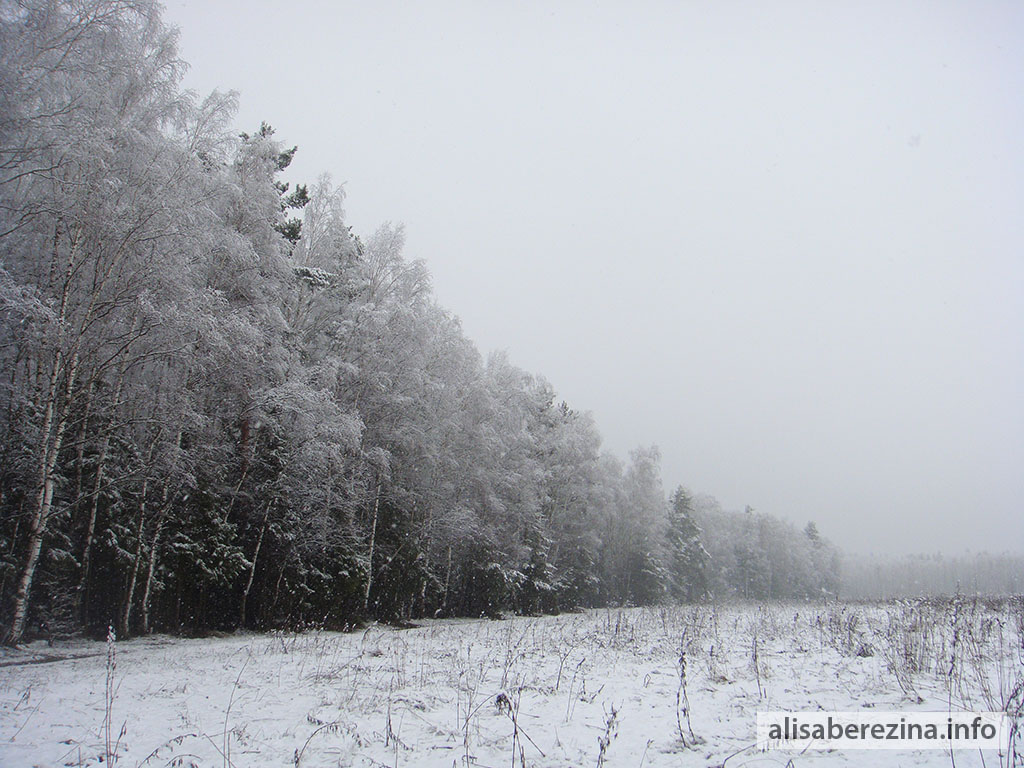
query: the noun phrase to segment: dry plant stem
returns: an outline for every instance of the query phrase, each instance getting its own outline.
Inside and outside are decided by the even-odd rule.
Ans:
[[[712,768],[726,768],[727,763],[732,759],[748,751],[756,748],[756,743],[752,743],[737,750],[726,757],[721,764],[720,763]]]
[[[676,718],[678,731],[683,747],[687,748],[697,742],[691,724],[688,698],[686,689],[687,679],[687,663],[686,636],[684,631],[678,663],[679,667],[679,682],[676,694]],[[686,727],[684,732],[683,721],[685,719]],[[689,736],[687,740],[687,732]]]
[[[335,731],[338,727],[340,721],[336,721],[324,723],[316,728],[305,741],[301,749],[297,749],[293,758],[293,763],[297,768],[301,765],[301,760],[305,752],[309,745],[318,734],[324,731],[331,732]]]
[[[648,739],[646,743],[644,751],[642,754],[639,766],[638,768],[643,768],[647,753],[649,750],[650,746],[654,743],[654,739]]]
[[[607,752],[612,742],[617,737],[617,711],[613,705],[606,719],[604,732],[599,739],[599,751],[597,764],[597,768],[603,768],[607,757]]]
[[[758,635],[755,633],[752,640],[752,664],[757,684],[759,696],[759,700],[764,698],[764,693],[761,681],[761,677],[759,660],[758,641]]]
[[[525,766],[525,755],[522,740],[526,740],[540,753],[541,757],[546,757],[545,753],[522,727],[519,721],[519,715],[523,686],[518,686],[511,700],[505,693],[501,693],[495,698],[495,703],[499,711],[505,714],[513,722],[513,745],[512,764],[514,768],[516,756],[518,754],[522,765]]]
[[[138,764],[140,767],[159,757],[160,751],[166,747],[171,746],[179,746],[186,740],[190,738],[198,738],[198,734],[193,732],[180,735],[169,740],[156,748],[144,759]],[[167,762],[167,765],[178,763],[184,765],[184,759],[190,757],[199,759],[197,755],[185,753],[186,754],[175,756],[172,760]]]
[[[115,645],[116,637],[114,629],[110,624],[106,641],[107,649],[105,692],[105,714],[103,726],[104,732],[105,762],[110,766],[115,758],[111,737],[111,727],[112,709],[115,690],[114,685],[114,678],[116,670],[116,649]]]
[[[565,662],[575,650],[575,645],[570,644],[568,648],[563,654],[559,654],[559,663],[554,690],[558,692]]]
[[[223,736],[223,747],[221,751],[224,760],[223,764],[225,768],[229,768],[232,764],[230,758],[230,736],[228,728],[230,713],[234,700],[235,694],[238,688],[241,677],[252,656],[251,647],[246,649],[247,653],[247,657],[239,671],[234,682],[225,713]]]
[[[586,659],[584,656],[576,666],[570,686],[567,703],[566,714],[566,722],[570,722],[575,706],[575,701],[573,697],[573,691],[577,677],[581,673],[581,669]]]
[[[46,698],[41,698],[14,734],[10,737],[9,741],[13,743],[31,719],[36,713]],[[26,701],[30,697],[31,689],[31,685],[25,692],[18,704],[13,708],[16,712],[21,703]]]

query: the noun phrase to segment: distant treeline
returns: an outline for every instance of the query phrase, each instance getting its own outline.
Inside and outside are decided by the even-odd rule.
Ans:
[[[1007,596],[1024,594],[1024,555],[979,553],[956,556],[933,555],[891,556],[865,555],[845,555],[841,596],[850,599],[865,599],[949,595],[990,595]]]

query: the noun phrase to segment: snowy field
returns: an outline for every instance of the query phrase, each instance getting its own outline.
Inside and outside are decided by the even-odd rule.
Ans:
[[[601,610],[555,617],[423,622],[413,630],[376,626],[349,634],[321,632],[186,639],[158,636],[113,643],[113,666],[104,642],[39,643],[0,653],[0,766],[94,766],[108,761],[120,766],[513,766],[795,766],[1005,766],[1020,764],[1004,753],[922,751],[754,752],[757,710],[1010,710],[1020,723],[1024,656],[1024,614],[1019,603],[990,606],[964,600],[941,604],[799,605]]]

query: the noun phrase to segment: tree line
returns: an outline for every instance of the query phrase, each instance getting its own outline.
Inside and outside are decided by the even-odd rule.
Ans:
[[[1004,596],[1024,594],[1024,555],[1007,552],[996,554],[981,552],[961,555],[924,554],[898,556],[872,555],[849,555],[845,558],[842,594],[845,598],[867,600],[871,599],[965,595]]]
[[[268,124],[249,134],[232,130],[236,96],[215,92],[202,99],[182,89],[176,35],[149,0],[2,0],[0,18],[0,609],[7,643],[32,632],[100,632],[112,623],[120,634],[244,627],[349,626],[360,619],[555,611],[600,605],[701,599],[712,591],[747,596],[808,596],[829,589],[829,544],[764,516],[705,526],[726,534],[706,540],[695,500],[681,488],[666,502],[655,448],[637,448],[625,462],[604,452],[592,417],[558,401],[551,384],[514,366],[503,353],[482,358],[452,313],[436,304],[424,264],[404,257],[402,228],[389,225],[361,238],[345,222],[343,191],[327,178],[294,189],[280,179],[296,152],[279,141]]]

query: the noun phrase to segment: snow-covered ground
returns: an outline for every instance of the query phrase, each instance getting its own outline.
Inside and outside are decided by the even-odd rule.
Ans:
[[[601,610],[555,617],[429,621],[412,630],[375,626],[355,633],[247,634],[196,640],[157,636],[115,643],[115,667],[108,665],[108,646],[101,642],[40,643],[0,653],[0,766],[93,766],[111,752],[119,766],[486,766],[727,766],[945,766],[1010,766],[1006,754],[938,751],[754,752],[757,710],[988,710],[1005,708],[1024,676],[1023,619],[1019,607],[988,608],[966,601],[959,607],[900,604],[887,606],[799,605]],[[685,686],[681,686],[681,650],[685,649]]]

